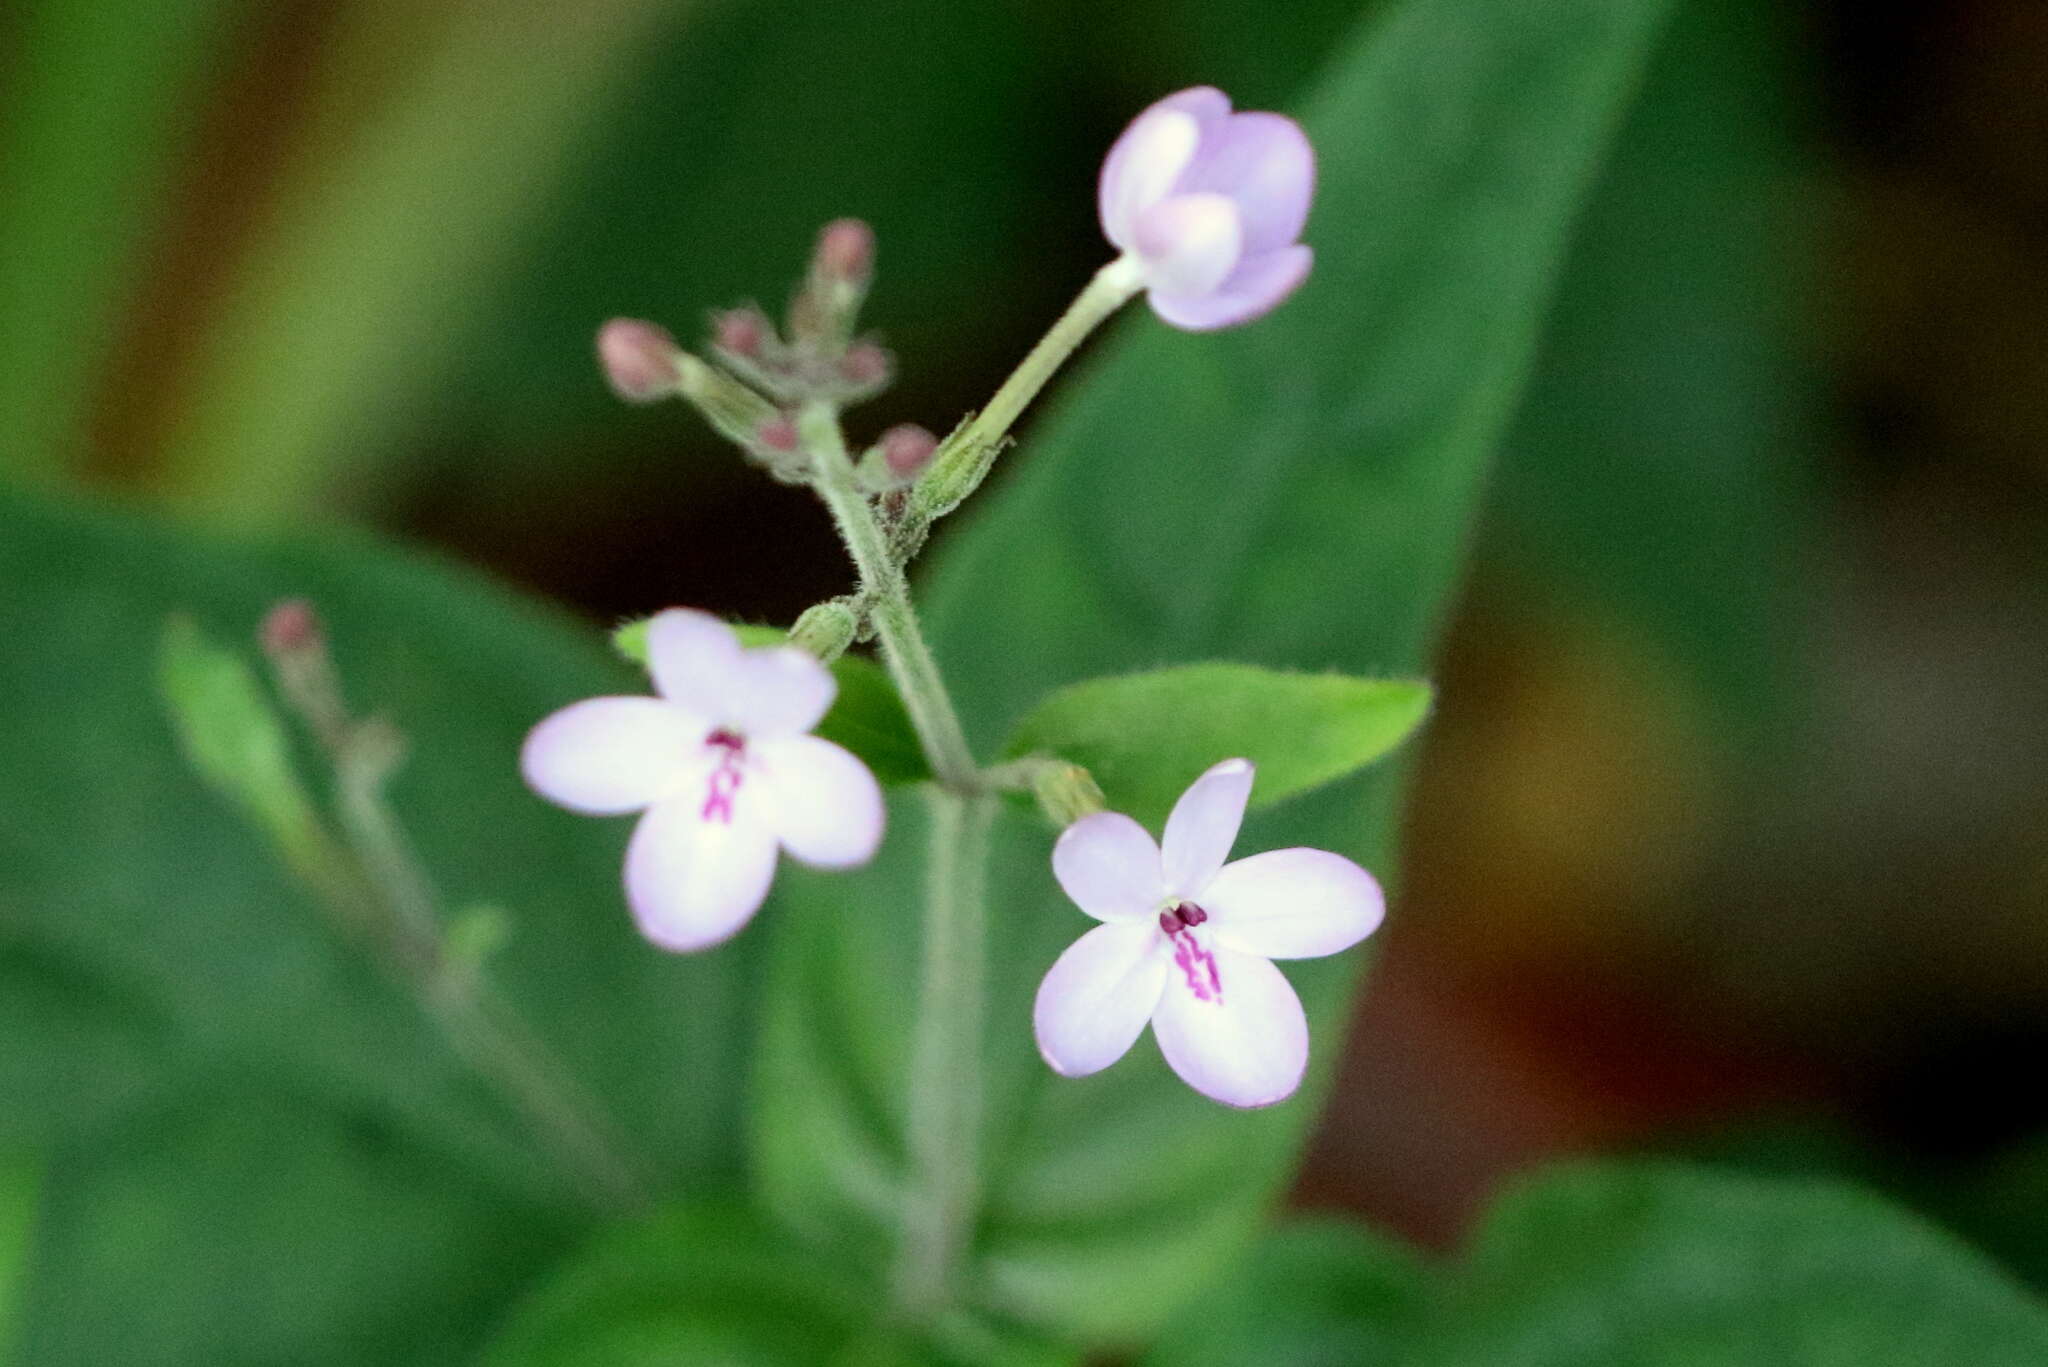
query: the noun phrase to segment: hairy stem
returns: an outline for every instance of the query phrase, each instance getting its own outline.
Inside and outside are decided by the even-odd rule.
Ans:
[[[554,1156],[598,1204],[626,1209],[644,1204],[648,1193],[636,1165],[625,1157],[597,1103],[508,1004],[476,977],[475,966],[449,963],[437,895],[381,790],[397,753],[385,749],[371,723],[359,727],[334,750],[338,814],[376,909],[366,918],[378,926],[380,947],[464,1062],[498,1089]]]
[[[914,492],[913,505],[925,521],[946,515],[975,490],[986,476],[1013,425],[1044,386],[1093,330],[1133,297],[1142,286],[1141,271],[1134,257],[1122,256],[1100,269],[1057,321],[1010,374],[987,405],[946,438]]]
[[[861,577],[863,595],[889,671],[919,737],[936,782],[962,795],[980,791],[977,771],[961,725],[917,621],[904,572],[889,551],[887,539],[866,496],[859,491],[837,418],[828,405],[812,404],[801,414],[800,433],[816,464],[815,486],[827,505]]]
[[[967,434],[986,445],[1000,441],[1052,376],[1093,331],[1136,293],[1141,283],[1135,260],[1122,256],[1100,269],[1048,332],[1034,346],[969,425]]]
[[[930,835],[920,992],[912,1061],[907,1140],[910,1174],[903,1207],[894,1290],[898,1310],[924,1319],[944,1309],[953,1295],[955,1273],[970,1245],[979,1198],[987,874],[991,826],[999,798],[989,794],[965,796],[935,787],[928,794]]]

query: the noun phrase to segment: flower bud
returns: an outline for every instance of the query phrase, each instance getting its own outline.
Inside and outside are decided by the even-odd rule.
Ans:
[[[772,330],[772,324],[758,308],[742,307],[713,314],[713,342],[718,349],[736,356],[754,359],[759,357]]]
[[[598,332],[596,343],[598,355],[608,383],[621,399],[634,404],[650,404],[679,392],[681,352],[669,331],[649,322],[617,317],[605,323]]]
[[[875,248],[874,232],[864,221],[853,218],[842,218],[827,224],[820,232],[814,256],[814,270],[820,279],[851,286],[864,291],[872,276]]]
[[[257,634],[282,696],[325,746],[334,749],[344,744],[351,727],[322,624],[313,604],[303,598],[277,602],[264,617]]]
[[[799,617],[789,632],[789,641],[824,663],[829,663],[841,656],[855,638],[859,628],[859,616],[845,598],[835,598],[812,606]]]
[[[884,433],[878,445],[889,473],[899,479],[907,480],[916,476],[930,463],[937,446],[937,439],[930,431],[917,424],[900,424]]]
[[[858,342],[849,348],[836,367],[840,379],[848,386],[862,396],[871,395],[885,387],[892,377],[893,363],[891,356],[885,349],[871,342]]]
[[[1050,761],[1038,769],[1032,780],[1032,789],[1044,813],[1055,826],[1064,829],[1086,817],[1106,810],[1105,798],[1089,771],[1078,765],[1063,761]]]
[[[770,451],[781,453],[794,453],[799,447],[799,433],[793,421],[786,415],[779,414],[761,423],[756,430],[755,439],[760,446]]]
[[[278,602],[264,618],[259,631],[259,640],[266,654],[272,658],[323,647],[324,633],[316,611],[311,603],[304,599],[291,599]]]

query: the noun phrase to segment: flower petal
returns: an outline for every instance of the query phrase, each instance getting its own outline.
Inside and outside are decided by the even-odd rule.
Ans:
[[[577,702],[546,717],[526,736],[520,764],[527,783],[540,795],[557,804],[586,814],[616,814],[644,808],[690,780],[707,728],[684,710],[653,697],[602,697]]]
[[[729,820],[707,819],[694,791],[654,805],[641,819],[628,846],[624,888],[641,933],[660,948],[682,952],[704,949],[725,940],[742,928],[765,899],[776,863],[776,837],[764,818],[763,805],[744,782],[733,798]]]
[[[1299,999],[1282,973],[1265,959],[1219,947],[1213,950],[1222,991],[1217,997],[1203,1001],[1171,975],[1153,1018],[1155,1038],[1170,1067],[1188,1084],[1209,1097],[1229,1105],[1248,1108],[1269,1105],[1287,1098],[1298,1088],[1305,1071],[1308,1047],[1307,1023]]]
[[[743,695],[746,687],[740,676],[741,649],[733,630],[713,615],[692,609],[672,608],[657,614],[648,622],[647,639],[650,672],[662,696],[699,713],[713,724],[730,721],[730,702]]]
[[[880,787],[868,768],[854,755],[837,745],[810,735],[779,736],[749,743],[749,779],[763,784],[768,823],[788,853],[809,865],[843,869],[868,862],[878,848],[884,825],[884,804]]]
[[[1172,193],[1176,181],[1196,153],[1201,138],[1202,118],[1195,108],[1174,102],[1197,92],[1189,91],[1159,102],[1140,114],[1117,139],[1104,163],[1098,186],[1098,203],[1101,226],[1112,244],[1129,250],[1134,244],[1135,225],[1140,214]]]
[[[1108,1066],[1126,1053],[1158,1006],[1166,985],[1170,958],[1169,942],[1153,924],[1100,925],[1082,936],[1060,956],[1042,982],[1034,1004],[1034,1029],[1041,1054],[1056,1073],[1071,1077],[1087,1075]]]
[[[1166,893],[1158,847],[1138,822],[1120,813],[1102,812],[1075,821],[1057,840],[1052,858],[1054,874],[1065,892],[1085,913],[1105,922],[1143,918],[1149,923]]]
[[[1205,887],[1200,903],[1210,916],[1215,939],[1229,948],[1269,959],[1318,957],[1345,950],[1375,931],[1384,917],[1384,896],[1375,878],[1358,864],[1330,851],[1299,847],[1266,852],[1227,864]]]
[[[1306,221],[1315,183],[1315,157],[1308,139],[1298,124],[1282,115],[1262,111],[1236,114],[1204,130],[1200,146],[1175,187],[1176,193],[1215,192],[1228,196],[1238,205],[1246,254],[1262,254],[1294,243]]]
[[[1240,758],[1222,761],[1203,773],[1182,795],[1169,816],[1162,839],[1163,872],[1168,891],[1176,896],[1199,900],[1207,883],[1222,866],[1236,837],[1253,783],[1254,765]]]
[[[837,682],[830,670],[807,652],[791,645],[744,650],[734,672],[740,686],[730,702],[730,717],[750,737],[800,734],[811,730],[825,714],[837,693]]]
[[[1136,219],[1131,247],[1143,262],[1147,286],[1173,295],[1200,296],[1218,289],[1238,267],[1242,248],[1242,233],[1237,205],[1227,196],[1212,193],[1176,194],[1145,209]]]
[[[1313,260],[1311,248],[1298,244],[1245,259],[1227,281],[1211,293],[1195,295],[1171,294],[1153,290],[1147,298],[1156,313],[1169,324],[1190,331],[1210,331],[1248,321],[1273,309],[1298,287],[1309,273]]]

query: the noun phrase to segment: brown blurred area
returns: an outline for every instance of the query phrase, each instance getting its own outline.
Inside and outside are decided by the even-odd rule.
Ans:
[[[1989,1152],[2048,1122],[2048,1101],[2030,1085],[2048,1036],[2048,283],[2048,7],[2031,0],[1817,5],[1805,29],[1818,106],[1815,201],[1825,207],[1805,339],[1838,415],[1823,496],[1836,505],[1822,611],[1797,625],[1820,683],[1803,745],[1719,764],[1700,709],[1648,642],[1483,563],[1455,623],[1410,817],[1406,874],[1296,1201],[1356,1208],[1437,1246],[1451,1242],[1506,1177],[1554,1155],[1648,1144],[1786,1115],[1848,1121],[1899,1153],[1940,1157]]]

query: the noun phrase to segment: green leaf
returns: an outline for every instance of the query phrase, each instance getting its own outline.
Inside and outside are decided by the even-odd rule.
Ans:
[[[786,1243],[742,1205],[695,1202],[667,1207],[659,1215],[608,1234],[578,1255],[520,1307],[484,1356],[489,1367],[569,1367],[654,1360],[677,1367],[745,1362],[770,1367],[823,1363],[859,1330],[866,1307],[850,1271]]]
[[[1008,461],[1015,466],[945,543],[926,618],[972,734],[991,744],[1050,689],[1081,679],[1210,658],[1370,677],[1426,675],[1490,459],[1520,393],[1570,229],[1668,8],[1641,0],[1406,2],[1377,11],[1300,108],[1320,159],[1321,190],[1307,233],[1318,262],[1306,286],[1266,320],[1222,333],[1192,337],[1134,309]],[[1046,833],[1008,815],[998,823],[984,1071],[985,1199],[967,1291],[981,1304],[1082,1340],[1143,1338],[1255,1237],[1289,1173],[1319,1090],[1265,1113],[1232,1113],[1197,1096],[1169,1074],[1147,1042],[1097,1078],[1054,1080],[1032,1049],[1029,1006],[1039,977],[1086,924],[1051,884]],[[900,1210],[905,1041],[916,939],[918,811],[895,803],[890,847],[870,870],[833,880],[790,880],[781,914],[752,1133],[762,1190],[780,1216],[823,1237],[886,1241]],[[1403,763],[1385,764],[1248,822],[1240,850],[1304,843],[1342,850],[1387,879]],[[1312,1016],[1316,1079],[1333,1059],[1357,956],[1287,966]],[[802,1143],[774,1123],[801,1120]],[[846,916],[850,902],[887,913]]]
[[[41,1184],[42,1163],[22,1155],[0,1155],[0,1363],[17,1362],[16,1341],[19,1309],[30,1270],[30,1251]]]
[[[121,1131],[53,1152],[21,1322],[22,1361],[50,1367],[113,1363],[443,1363],[464,1360],[509,1295],[552,1262],[580,1223],[416,1146],[375,1117],[239,1089],[230,1093],[195,1093],[179,1106],[147,1112]]]
[[[2048,1312],[1978,1252],[1876,1197],[1852,1188],[1821,1183],[1759,1180],[1658,1164],[1605,1163],[1556,1171],[1511,1194],[1486,1221],[1456,1288],[1402,1367],[1689,1367],[1699,1364],[1752,1363],[1783,1367],[1867,1367],[1871,1362],[1932,1367],[2025,1367],[2048,1360]]]
[[[930,773],[920,744],[896,689],[879,663],[860,656],[843,655],[831,665],[839,689],[830,711],[815,730],[817,735],[842,746],[859,756],[884,784],[921,783]],[[611,635],[615,650],[643,667],[647,667],[646,618],[621,624]],[[777,628],[737,624],[733,627],[745,647],[783,644],[788,634]]]
[[[697,1200],[668,1206],[654,1216],[608,1233],[568,1262],[517,1310],[483,1359],[487,1367],[577,1367],[656,1361],[668,1367],[718,1367],[745,1362],[750,1367],[921,1367],[973,1363],[996,1367],[1045,1367],[1070,1360],[981,1329],[956,1325],[941,1343],[923,1343],[875,1326],[871,1260],[823,1254],[800,1244],[740,1202]]]
[[[1295,674],[1230,663],[1204,663],[1080,683],[1060,689],[1024,717],[1005,750],[1010,756],[1045,751],[1088,768],[1114,808],[1156,827],[1192,779],[1225,757],[1248,757],[1259,767],[1251,802],[1264,806],[1342,777],[1389,753],[1420,726],[1430,706],[1431,688],[1422,681],[1361,679],[1335,674]]]
[[[1144,1367],[1199,1367],[1252,1361],[1390,1367],[1697,1367],[1744,1364],[1773,1367],[1949,1367],[2014,1367],[2048,1361],[2048,1311],[1980,1253],[1869,1193],[1839,1184],[1749,1177],[1659,1163],[1613,1161],[1556,1168],[1512,1190],[1487,1217],[1458,1269],[1428,1277],[1408,1258],[1360,1230],[1331,1225],[1281,1230],[1201,1297],[1202,1314],[1170,1329]]]
[[[139,1111],[204,1091],[207,1096],[274,1095],[279,1091],[380,1134],[407,1163],[468,1175],[464,1179],[506,1210],[542,1212],[558,1249],[587,1222],[575,1188],[518,1119],[518,1112],[469,1068],[413,998],[336,931],[241,813],[198,778],[181,752],[156,690],[156,652],[167,613],[187,612],[211,638],[246,640],[274,601],[305,596],[319,607],[351,703],[402,728],[411,743],[391,799],[451,907],[504,907],[513,934],[488,962],[492,982],[608,1113],[664,1185],[733,1183],[740,1173],[737,1114],[764,948],[757,936],[697,957],[655,952],[634,930],[618,886],[628,822],[577,818],[535,798],[518,779],[517,750],[527,729],[551,710],[582,697],[630,690],[636,681],[594,633],[564,622],[476,579],[363,541],[248,546],[189,537],[122,516],[0,493],[0,710],[31,723],[0,728],[0,771],[21,797],[0,829],[0,1143],[9,1147],[77,1144],[130,1125]],[[182,1279],[196,1296],[197,1274],[132,1258],[118,1280],[77,1281],[47,1316],[99,1320],[63,1332],[130,1336],[118,1360],[135,1363],[279,1359],[249,1350],[183,1359],[157,1348],[134,1286]],[[278,1256],[267,1275],[305,1293],[298,1362],[357,1362],[344,1345],[384,1310],[324,1296],[317,1267]],[[491,1262],[502,1227],[475,1225],[415,1270],[423,1303]],[[187,1222],[142,1250],[154,1258],[187,1258],[211,1238],[200,1209],[172,1204],[162,1218]],[[95,1180],[83,1166],[56,1164],[49,1176],[52,1211],[78,1210],[72,1184]],[[95,1258],[77,1263],[79,1277],[114,1275],[115,1265]],[[83,1239],[59,1213],[48,1239]]]
[[[1246,1259],[1200,1295],[1202,1313],[1176,1320],[1143,1360],[1141,1367],[1236,1367],[1255,1362],[1285,1363],[1289,1367],[1397,1367],[1414,1327],[1434,1305],[1435,1285],[1413,1252],[1356,1224],[1320,1217],[1286,1224],[1266,1236]]]
[[[1508,592],[1534,597],[1514,605],[1524,612],[1560,601],[1579,619],[1611,620],[1669,664],[1703,705],[1705,744],[1753,757],[1761,741],[1774,764],[1797,690],[1795,666],[1816,580],[1804,569],[1814,537],[1815,372],[1797,359],[1814,233],[1775,188],[1797,173],[1805,136],[1788,11],[1765,0],[1681,5],[1576,237],[1524,407],[1508,438],[1490,501],[1487,543]]]

